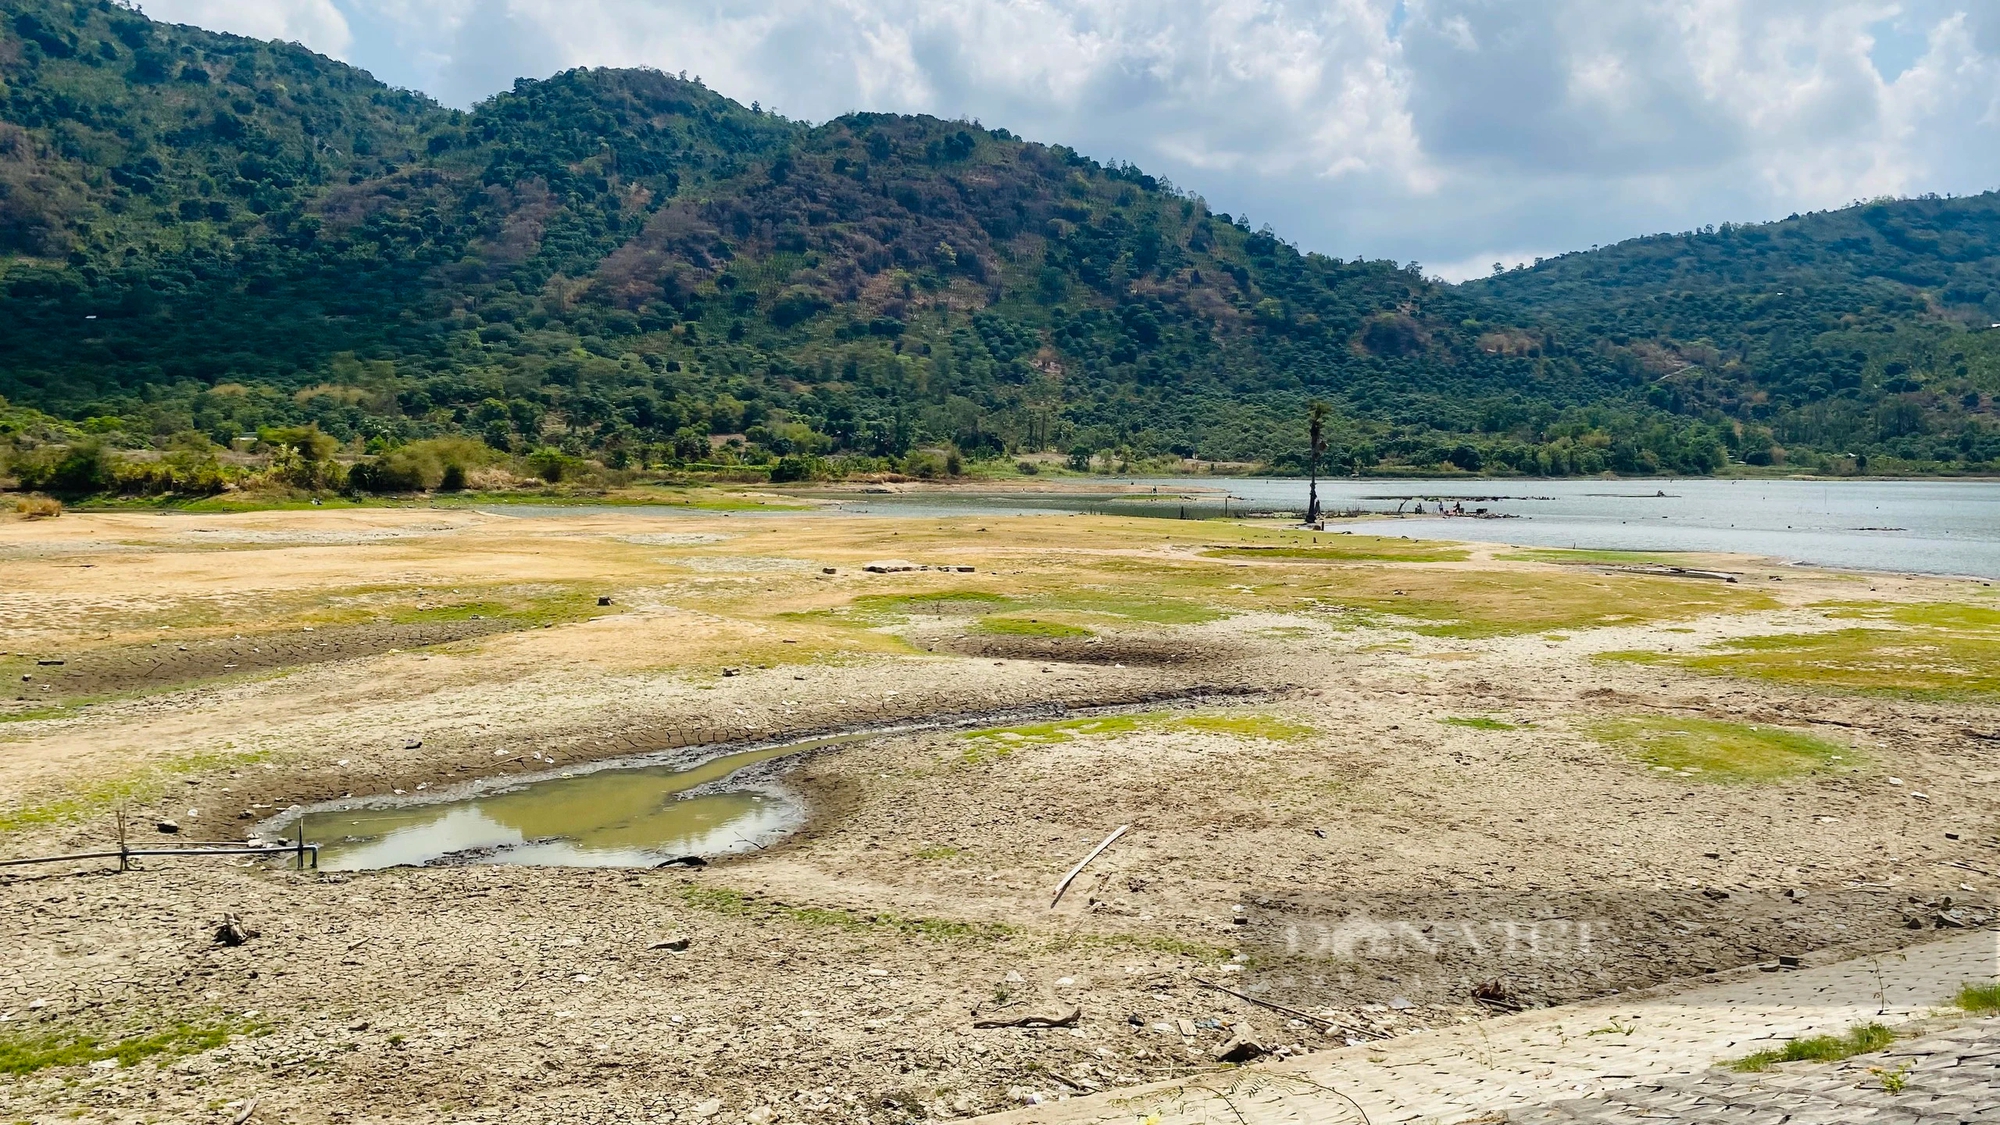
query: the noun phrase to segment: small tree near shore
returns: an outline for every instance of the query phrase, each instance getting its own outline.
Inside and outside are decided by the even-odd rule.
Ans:
[[[1315,400],[1308,404],[1307,413],[1309,436],[1308,468],[1309,472],[1309,498],[1305,521],[1308,525],[1318,523],[1321,515],[1317,487],[1318,468],[1325,449],[1324,424],[1330,413],[1330,408],[1323,402]]]

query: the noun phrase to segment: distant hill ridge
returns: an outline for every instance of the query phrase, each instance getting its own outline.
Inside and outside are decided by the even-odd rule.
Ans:
[[[519,455],[541,447],[617,463],[708,457],[708,434],[744,434],[743,460],[802,455],[884,465],[946,442],[970,458],[1044,450],[1299,464],[1303,403],[1320,397],[1336,408],[1329,459],[1336,471],[1711,472],[1730,461],[1855,470],[1986,471],[2000,454],[1990,395],[2000,387],[1995,338],[1974,329],[2000,319],[2000,205],[1994,196],[1875,203],[1768,224],[1639,239],[1452,287],[1393,264],[1309,255],[1141,172],[975,125],[921,116],[854,114],[815,126],[759,112],[684,79],[646,70],[577,70],[516,85],[467,114],[300,48],[160,24],[107,0],[15,0],[0,36],[0,383],[18,431],[28,409],[131,446],[306,423],[371,449],[460,434]]]

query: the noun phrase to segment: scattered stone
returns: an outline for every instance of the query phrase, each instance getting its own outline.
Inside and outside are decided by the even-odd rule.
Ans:
[[[1253,1028],[1248,1023],[1237,1023],[1230,1038],[1214,1050],[1212,1056],[1217,1062],[1232,1063],[1243,1063],[1252,1061],[1268,1053],[1269,1049],[1261,1040]]]
[[[722,1101],[718,1098],[711,1098],[696,1105],[692,1112],[697,1118],[705,1120],[715,1116],[722,1110]]]
[[[612,598],[609,596],[599,596],[597,600],[597,605],[603,607],[612,605]]]
[[[678,935],[651,944],[648,948],[654,950],[664,950],[677,952],[684,951],[690,947],[691,939],[684,935]]]
[[[1080,1009],[1074,1005],[1060,1011],[1052,1013],[1034,1013],[1013,1017],[995,1017],[975,1018],[973,1027],[979,1029],[1004,1028],[1050,1028],[1075,1026],[1080,1018]]]
[[[241,946],[253,938],[260,936],[258,931],[245,927],[238,916],[231,914],[223,914],[213,933],[213,940],[218,944],[232,947]]]
[[[169,819],[164,819],[157,822],[155,827],[158,832],[164,834],[178,834],[180,831],[180,827],[177,822]]]
[[[739,675],[741,670],[735,667],[725,667],[721,669],[721,675],[725,677],[735,677]]]

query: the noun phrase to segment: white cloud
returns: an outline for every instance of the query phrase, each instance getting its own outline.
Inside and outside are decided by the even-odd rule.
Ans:
[[[859,109],[962,115],[1101,157],[1128,159],[1327,253],[1441,260],[1470,276],[1529,255],[1518,248],[1579,247],[1650,231],[1775,217],[1882,193],[1980,190],[2000,184],[2000,16],[1991,0],[1127,0],[154,0],[153,14],[255,34],[296,38],[464,106],[529,76],[577,65],[644,65],[699,74],[720,92],[814,121]]]
[[[254,38],[299,42],[312,50],[338,58],[344,58],[352,43],[352,34],[342,13],[331,0],[150,0],[143,9],[150,18],[167,22],[188,24]]]

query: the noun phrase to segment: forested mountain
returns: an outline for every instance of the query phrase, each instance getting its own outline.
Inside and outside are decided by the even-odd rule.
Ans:
[[[2000,383],[2000,254],[2000,193],[1970,197],[1878,201],[1776,222],[1657,235],[1543,261],[1463,287],[1526,323],[1561,326],[1600,342],[1604,352],[1645,377],[1645,401],[1680,414],[1727,417],[1770,428],[1784,447],[1867,453],[1916,461],[1993,460],[1995,453],[1991,396]]]
[[[685,79],[643,70],[577,70],[516,86],[463,114],[301,49],[155,23],[109,0],[10,0],[0,34],[0,394],[15,443],[95,433],[114,446],[180,448],[308,423],[359,454],[454,435],[514,456],[588,457],[606,464],[821,458],[848,468],[893,468],[918,450],[948,446],[969,458],[1042,450],[1298,463],[1302,404],[1317,396],[1336,407],[1332,460],[1353,470],[1709,472],[1734,459],[1852,470],[1858,453],[1884,468],[1985,468],[2000,452],[1984,392],[2000,386],[1995,350],[1969,328],[2000,317],[1994,198],[1890,203],[1765,226],[1641,240],[1456,287],[1427,281],[1416,267],[1309,255],[1148,175],[966,122],[864,113],[813,126],[740,105]]]

